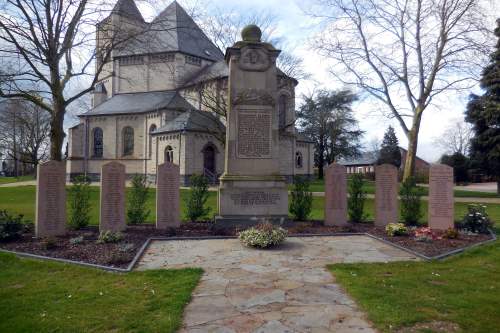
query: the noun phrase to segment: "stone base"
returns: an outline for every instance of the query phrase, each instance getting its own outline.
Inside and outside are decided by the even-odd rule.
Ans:
[[[256,225],[263,222],[268,222],[274,225],[285,227],[289,225],[292,221],[286,216],[223,216],[215,216],[214,221],[215,219],[214,228],[215,230],[219,230],[227,228],[247,229],[248,228]]]

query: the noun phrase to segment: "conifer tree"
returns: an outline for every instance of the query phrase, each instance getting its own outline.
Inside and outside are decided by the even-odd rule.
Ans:
[[[385,164],[391,164],[399,168],[401,165],[401,152],[399,146],[399,142],[396,135],[393,127],[389,125],[389,127],[385,133],[379,154],[377,162],[378,165]]]
[[[497,26],[494,31],[497,41],[494,52],[490,56],[490,63],[483,69],[480,85],[484,92],[484,94],[480,96],[472,94],[465,113],[467,122],[471,123],[473,126],[474,135],[471,141],[471,158],[473,165],[477,167],[489,175],[495,178],[497,182],[497,193],[500,193],[500,19],[497,19]]]

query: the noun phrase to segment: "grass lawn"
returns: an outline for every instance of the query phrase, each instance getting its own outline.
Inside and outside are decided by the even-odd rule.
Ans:
[[[158,332],[174,332],[181,326],[183,310],[200,278],[202,273],[201,269],[159,270],[118,274],[73,265],[19,258],[13,255],[0,253],[0,332]]]
[[[10,177],[0,177],[0,185],[3,184],[14,183],[24,181],[28,181],[36,179],[33,177],[35,176],[29,175],[28,176]]]
[[[0,209],[6,209],[13,213],[23,214],[28,219],[34,221],[35,199],[35,186],[21,186],[19,187],[10,187],[0,188]],[[91,214],[91,224],[98,225],[99,213],[99,187],[91,187],[91,203],[92,207]],[[324,197],[313,197],[313,210],[310,219],[324,219]],[[488,213],[494,221],[500,222],[500,204],[486,204]],[[155,198],[154,189],[150,189],[150,195],[147,204],[151,212],[148,221],[152,223],[155,221]],[[210,192],[209,195],[208,205],[212,208],[209,216],[213,216],[217,211],[217,192]],[[467,203],[455,203],[455,216],[456,220],[460,220],[464,215],[467,209]],[[374,199],[367,199],[365,207],[365,211],[368,219],[374,220]],[[188,190],[181,190],[181,206],[182,216],[185,221],[185,207],[183,198],[187,196]],[[427,202],[423,201],[424,216],[423,221],[427,221]]]
[[[495,193],[474,191],[456,190],[455,189],[454,194],[455,197],[468,197],[489,198],[498,198],[499,196]],[[310,191],[314,192],[324,192],[324,180],[320,180],[316,179],[316,180],[311,181]],[[364,191],[369,194],[375,194],[375,181],[365,181]],[[426,197],[428,194],[428,187],[422,187],[423,192]],[[292,185],[289,185],[289,189],[291,189]]]
[[[378,329],[384,332],[394,332],[401,327],[411,326],[418,322],[444,321],[458,324],[464,333],[491,333],[500,331],[500,259],[500,240],[490,245],[481,247],[443,261],[413,263],[364,264],[337,264],[328,267],[336,279],[358,303]],[[427,330],[413,332],[433,332]]]

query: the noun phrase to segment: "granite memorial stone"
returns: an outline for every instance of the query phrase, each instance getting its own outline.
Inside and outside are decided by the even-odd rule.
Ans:
[[[109,231],[116,232],[125,230],[126,226],[125,213],[125,166],[118,162],[110,162],[102,166],[101,177],[100,217],[100,231]]]
[[[37,172],[36,205],[35,230],[36,237],[48,237],[64,235],[66,232],[66,191],[65,187],[66,173],[65,162],[52,160],[39,164]]]
[[[454,211],[453,174],[453,168],[449,166],[440,164],[434,164],[430,166],[429,177],[429,193],[428,216],[429,225],[430,229],[443,230],[454,227]]]
[[[398,209],[398,170],[394,165],[384,164],[375,167],[376,188],[375,199],[376,212],[375,213],[375,226],[384,226],[390,223],[397,223],[399,214]]]
[[[332,226],[342,226],[347,225],[347,178],[346,167],[339,164],[333,163],[326,168],[325,177],[325,225]]]
[[[179,200],[180,192],[180,173],[179,166],[169,162],[164,162],[166,163],[158,165],[157,172],[156,206],[156,229],[166,229],[171,227],[175,228],[180,226],[180,204]]]

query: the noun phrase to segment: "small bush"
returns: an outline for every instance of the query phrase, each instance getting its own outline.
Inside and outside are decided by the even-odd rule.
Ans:
[[[410,177],[402,183],[400,191],[401,207],[401,215],[403,220],[406,225],[411,226],[415,226],[419,224],[419,220],[423,217],[421,198],[423,194],[423,190],[417,186],[414,178]]]
[[[469,204],[468,207],[468,211],[462,220],[460,224],[462,228],[470,232],[477,233],[489,233],[489,230],[492,226],[492,222],[489,217],[486,211],[486,206],[479,204]]]
[[[364,206],[366,199],[366,193],[363,188],[365,182],[362,174],[358,173],[352,175],[348,190],[349,194],[348,203],[348,210],[349,218],[351,222],[361,222],[365,219],[364,210]]]
[[[132,179],[132,187],[130,191],[128,196],[127,215],[127,222],[130,224],[140,224],[145,223],[151,211],[146,208],[146,204],[148,197],[148,186],[147,177],[143,175],[136,174]]]
[[[190,182],[191,186],[186,199],[186,214],[188,219],[192,222],[194,222],[198,219],[207,215],[210,211],[210,207],[206,207],[206,203],[209,195],[208,188],[208,182],[205,176],[199,175],[194,175],[190,177]]]
[[[289,206],[289,210],[296,220],[303,221],[307,219],[310,214],[312,210],[312,192],[309,191],[310,181],[304,177],[296,176],[294,178],[294,182],[293,187],[291,193],[291,200]]]
[[[84,242],[84,238],[83,236],[80,236],[72,238],[69,240],[69,242],[71,245],[75,245],[82,244]]]
[[[76,229],[80,229],[89,225],[90,219],[90,180],[87,176],[83,175],[79,175],[72,180],[72,185],[69,190],[70,211],[69,215],[69,223],[72,228]]]
[[[239,233],[239,238],[241,242],[245,245],[250,247],[267,248],[278,245],[285,241],[287,235],[287,231],[281,227],[275,226],[270,223],[262,223],[254,227],[250,228]]]
[[[23,221],[23,215],[14,216],[9,214],[6,210],[0,210],[0,241],[8,241],[15,240],[21,237],[24,228]]]
[[[458,231],[456,229],[452,228],[449,228],[445,230],[442,236],[443,238],[450,239],[457,239],[459,235]]]
[[[111,243],[115,243],[119,242],[124,238],[121,232],[113,232],[108,230],[106,231],[101,231],[98,238],[97,243],[100,244]]]
[[[392,237],[395,236],[403,236],[408,235],[408,228],[402,223],[389,223],[386,227],[385,229],[388,236]]]

